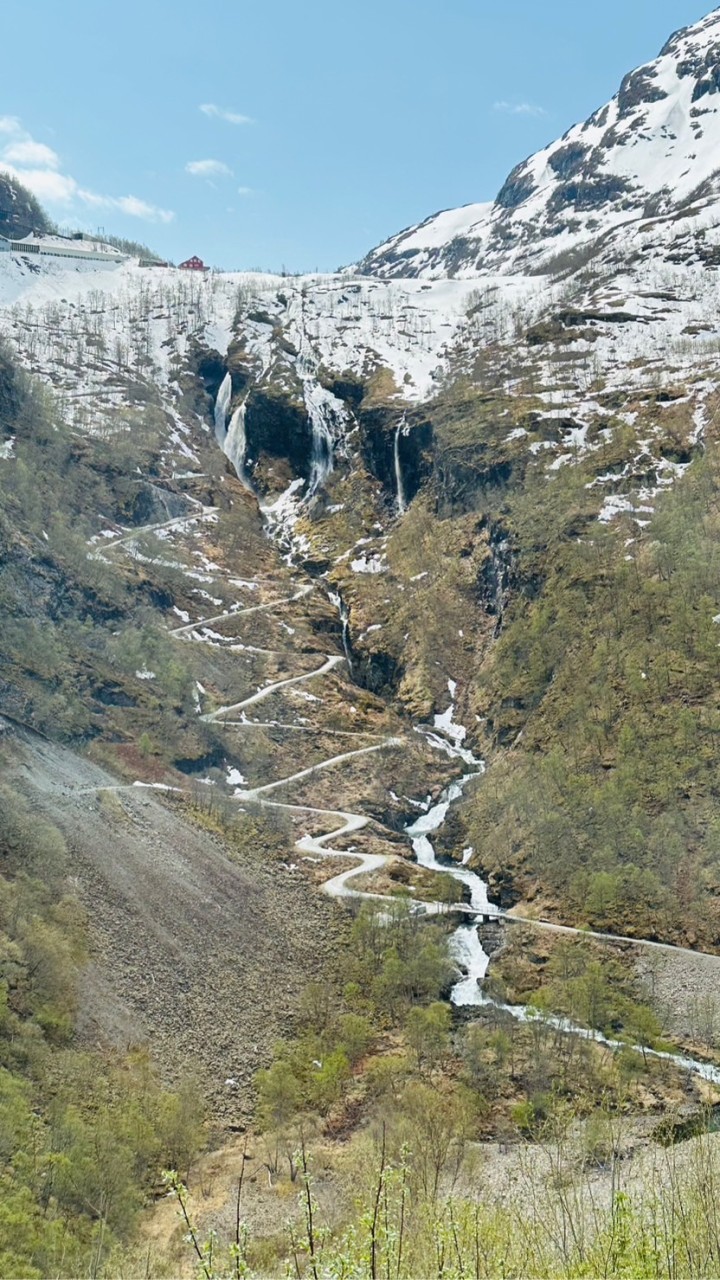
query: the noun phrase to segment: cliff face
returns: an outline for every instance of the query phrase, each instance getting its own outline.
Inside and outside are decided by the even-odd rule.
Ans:
[[[52,224],[34,196],[15,179],[8,174],[0,172],[0,235],[8,239],[25,237],[32,232],[46,233],[52,230]]]

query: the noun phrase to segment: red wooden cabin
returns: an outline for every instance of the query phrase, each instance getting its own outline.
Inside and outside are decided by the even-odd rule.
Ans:
[[[209,270],[198,256],[192,256],[187,260],[180,263],[180,269],[199,271]]]

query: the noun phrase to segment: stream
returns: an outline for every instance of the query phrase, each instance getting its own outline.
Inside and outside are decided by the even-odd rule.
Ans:
[[[418,864],[437,873],[446,874],[469,890],[470,907],[480,915],[493,911],[483,879],[465,864],[473,851],[467,850],[461,863],[438,860],[430,837],[441,829],[452,805],[462,797],[466,784],[485,773],[485,765],[464,744],[468,731],[454,721],[457,685],[448,679],[450,705],[444,713],[435,715],[433,726],[421,725],[414,727],[431,746],[465,765],[467,771],[444,791],[436,804],[411,802],[424,812],[405,828]],[[334,849],[329,842],[364,829],[370,820],[364,815],[268,800],[268,793],[350,759],[389,747],[402,747],[402,740],[388,739],[379,746],[350,751],[299,771],[294,775],[255,788],[235,790],[235,798],[275,808],[339,820],[339,824],[321,836],[304,835],[295,843],[299,853],[314,860],[329,857],[349,858],[354,865],[325,882],[322,889],[332,897],[387,900],[383,895],[365,892],[350,885],[358,876],[380,870],[390,859],[385,855],[363,853],[358,848]],[[490,1006],[526,1024],[541,1017],[545,1026],[616,1049],[630,1048],[646,1056],[664,1060],[720,1086],[720,1067],[685,1056],[646,1048],[611,1038],[562,1017],[540,1014],[530,1006],[508,1005],[491,1000],[481,988],[490,963],[474,922],[463,922],[450,938],[450,950],[462,974],[451,990],[451,1002],[457,1009]],[[325,399],[308,396],[312,404],[313,444],[313,473],[308,490],[312,495],[332,466],[332,408]],[[226,430],[232,390],[228,374],[218,393],[215,409],[215,430],[219,445],[224,448],[228,434],[235,435],[234,463],[244,484],[244,405],[234,414],[231,434]],[[321,677],[344,660],[333,654],[317,670],[269,684],[238,703],[203,716],[206,721],[216,722],[264,699],[278,689]],[[345,660],[352,671],[349,641],[349,611],[339,596],[330,597],[341,613]],[[269,519],[269,509],[263,510],[270,536],[279,536],[283,527],[283,497],[277,503],[277,520]],[[405,506],[400,464],[398,428],[395,453],[399,509]],[[428,915],[439,914],[445,907],[440,903],[415,904]],[[178,638],[202,624],[194,623],[170,632]],[[305,370],[306,391],[311,391],[309,370]],[[279,601],[254,608],[273,608],[285,602]],[[313,588],[307,587],[290,599],[296,599]],[[302,482],[295,481],[285,498]],[[294,559],[292,546],[286,561]]]
[[[451,1002],[456,1008],[491,1007],[527,1025],[541,1017],[544,1025],[562,1033],[593,1041],[614,1050],[630,1048],[648,1057],[669,1062],[696,1075],[709,1082],[720,1085],[720,1067],[679,1054],[647,1048],[606,1036],[602,1032],[584,1027],[565,1017],[543,1014],[529,1006],[504,1004],[486,997],[481,985],[488,969],[489,959],[479,940],[476,924],[460,925],[450,940],[451,954],[465,974],[451,990]],[[419,864],[436,872],[447,874],[470,889],[470,905],[480,914],[494,910],[487,897],[487,885],[478,874],[459,864],[438,861],[429,836],[441,828],[452,803],[460,798],[467,783],[484,772],[481,768],[475,772],[466,774],[447,788],[439,802],[406,828]]]
[[[482,773],[482,770],[467,774],[448,788],[441,800],[406,829],[407,834],[411,837],[413,850],[420,865],[433,871],[446,874],[470,890],[470,905],[479,913],[486,912],[489,908],[486,884],[477,873],[457,864],[451,865],[438,860],[429,836],[443,826],[451,804],[461,797],[465,784]],[[475,924],[462,924],[452,936],[450,947],[452,955],[466,974],[452,989],[451,1002],[458,1007],[476,1006],[484,1003],[480,983],[485,976],[490,960],[481,945]]]

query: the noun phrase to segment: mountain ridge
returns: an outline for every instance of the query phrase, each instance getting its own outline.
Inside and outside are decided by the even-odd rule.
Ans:
[[[656,59],[628,73],[613,98],[584,121],[571,127],[558,139],[514,167],[494,201],[443,211],[393,236],[369,253],[358,265],[360,273],[387,278],[409,275],[429,279],[544,270],[548,258],[584,246],[633,222],[651,222],[686,209],[707,207],[719,195],[717,154],[720,143],[720,9],[716,9],[699,22],[673,33]]]

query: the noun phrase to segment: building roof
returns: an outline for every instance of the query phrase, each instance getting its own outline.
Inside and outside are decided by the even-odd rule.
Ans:
[[[37,245],[50,251],[54,250],[58,251],[70,248],[80,252],[105,254],[110,258],[121,258],[126,257],[120,250],[100,240],[85,238],[80,239],[72,237],[57,235],[38,235],[32,233],[24,238],[13,238],[13,243],[23,245]]]

